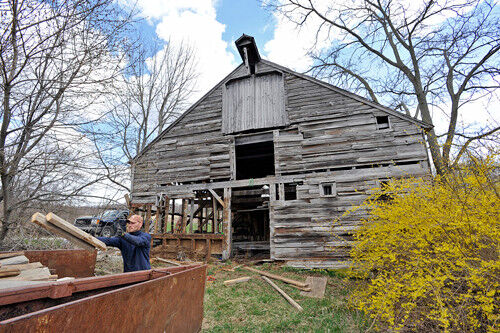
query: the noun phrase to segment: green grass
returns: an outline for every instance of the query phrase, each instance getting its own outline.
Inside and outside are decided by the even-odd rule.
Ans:
[[[210,267],[208,274],[214,276],[216,280],[207,282],[204,304],[204,319],[202,332],[364,332],[368,326],[363,316],[358,311],[350,309],[347,305],[346,299],[350,291],[358,281],[350,281],[341,277],[340,274],[327,271],[309,271],[286,268],[282,268],[276,265],[267,264],[257,268],[290,278],[302,281],[308,276],[326,276],[328,280],[325,296],[322,300],[299,295],[300,291],[280,281],[273,281],[304,308],[304,312],[299,312],[288,303],[282,296],[263,280],[258,277],[255,273],[239,269],[234,272],[223,271],[217,266]],[[224,280],[237,278],[243,276],[252,276],[252,279],[248,282],[227,287],[222,284]]]

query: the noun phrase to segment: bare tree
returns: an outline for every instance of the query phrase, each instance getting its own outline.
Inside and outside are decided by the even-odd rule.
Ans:
[[[101,92],[96,85],[103,87],[117,74],[121,66],[118,58],[122,33],[130,21],[130,16],[120,10],[112,0],[51,0],[47,1],[29,0],[7,0],[0,2],[0,83],[2,106],[0,110],[1,119],[0,138],[0,170],[3,216],[0,232],[0,242],[4,239],[13,222],[12,214],[19,208],[25,208],[29,201],[43,197],[53,200],[69,197],[87,187],[93,180],[86,181],[82,172],[75,169],[77,161],[89,153],[76,146],[70,138],[76,136],[81,144],[82,137],[74,131],[76,124],[89,121],[82,110],[92,104]]]
[[[128,58],[131,65],[124,74],[123,79],[115,85],[115,93],[111,97],[111,110],[104,121],[106,125],[97,130],[92,128],[95,146],[99,153],[99,159],[106,172],[109,181],[129,192],[128,181],[129,168],[132,160],[149,143],[164,130],[166,126],[178,117],[182,111],[186,109],[196,79],[194,55],[192,49],[184,44],[176,45],[169,41],[162,43],[158,40],[149,47],[140,47]]]
[[[334,83],[364,94],[376,103],[381,99],[390,103],[392,107],[401,109],[408,114],[414,109],[412,116],[419,117],[428,124],[433,124],[433,112],[443,112],[449,120],[447,130],[444,136],[444,143],[441,147],[434,128],[426,134],[435,168],[439,174],[446,173],[453,164],[451,153],[452,148],[457,142],[457,123],[461,109],[465,104],[491,94],[499,87],[499,71],[500,29],[499,11],[494,0],[466,0],[440,1],[426,0],[422,2],[386,0],[334,1],[285,0],[271,2],[270,7],[300,26],[317,24],[317,39],[326,37],[332,41],[329,50],[311,53],[316,62],[311,71],[314,75],[329,79]],[[492,124],[482,132],[468,137],[468,141],[485,138],[486,134],[492,134],[499,130],[498,124]]]

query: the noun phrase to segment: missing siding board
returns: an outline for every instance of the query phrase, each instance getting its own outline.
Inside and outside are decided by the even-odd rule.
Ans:
[[[320,186],[320,193],[321,197],[336,197],[337,195],[336,183],[334,182],[329,182],[327,183],[321,183]]]
[[[389,129],[390,127],[389,121],[389,117],[387,116],[376,116],[377,128],[378,130]]]

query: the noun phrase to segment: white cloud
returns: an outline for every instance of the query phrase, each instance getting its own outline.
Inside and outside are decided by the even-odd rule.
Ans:
[[[204,0],[171,1],[159,0],[139,0],[138,5],[144,16],[159,22],[156,28],[157,35],[164,40],[169,40],[175,43],[187,43],[195,50],[198,76],[196,87],[198,93],[193,97],[198,98],[204,94],[232,70],[237,64],[232,53],[228,51],[228,44],[222,39],[222,35],[225,30],[225,25],[217,21],[216,16],[215,1]]]

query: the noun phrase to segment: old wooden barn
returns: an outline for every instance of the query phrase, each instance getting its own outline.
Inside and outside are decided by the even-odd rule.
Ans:
[[[159,219],[152,232],[155,246],[152,252],[180,253],[209,256],[217,253],[225,259],[237,254],[252,251],[266,251],[272,259],[283,260],[296,267],[339,267],[347,259],[353,231],[359,223],[363,212],[354,213],[332,228],[332,221],[354,205],[361,203],[368,191],[391,177],[423,176],[429,174],[430,166],[423,135],[429,125],[329,84],[301,74],[261,58],[253,37],[244,35],[235,41],[243,62],[164,131],[135,158],[132,167],[133,178],[131,204],[136,209],[157,210]],[[175,202],[183,203],[176,208]]]

